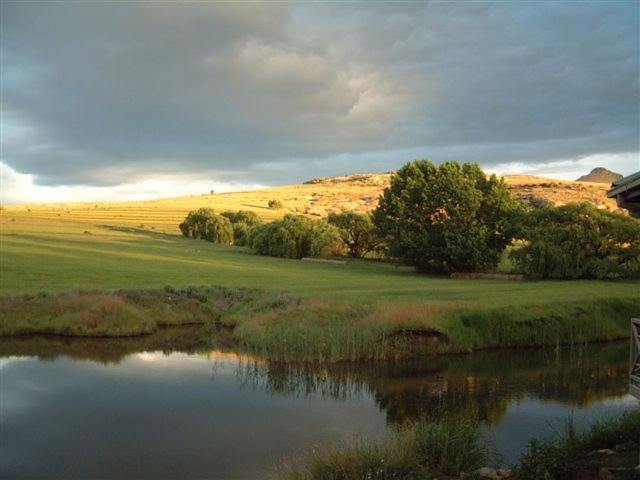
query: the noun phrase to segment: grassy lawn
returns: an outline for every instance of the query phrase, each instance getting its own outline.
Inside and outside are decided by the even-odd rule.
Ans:
[[[4,213],[1,218],[0,257],[3,295],[44,290],[61,291],[73,288],[97,289],[136,288],[194,285],[212,285],[259,288],[271,291],[285,291],[292,294],[360,302],[397,302],[460,303],[466,305],[499,306],[640,296],[640,281],[613,282],[584,281],[544,282],[527,282],[454,280],[417,274],[413,269],[376,262],[350,261],[347,266],[315,264],[292,260],[256,256],[241,248],[218,245],[130,227],[100,227],[87,222],[81,222],[19,217],[14,222]]]

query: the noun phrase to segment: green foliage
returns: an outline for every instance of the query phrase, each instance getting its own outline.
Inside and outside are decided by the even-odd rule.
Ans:
[[[222,213],[221,215],[229,219],[232,223],[233,229],[234,244],[240,246],[244,246],[248,244],[249,237],[252,229],[257,226],[262,224],[263,222],[255,212],[241,210],[236,212],[228,211]]]
[[[449,162],[436,166],[426,160],[418,160],[405,165],[392,177],[390,186],[386,188],[373,215],[375,225],[386,236],[390,254],[423,271],[437,273],[486,271],[495,268],[503,251],[511,241],[516,227],[516,217],[522,206],[512,199],[503,181],[494,175],[487,177],[477,164]]]
[[[273,210],[280,210],[284,208],[284,205],[282,201],[276,199],[272,199],[268,201],[268,208],[269,208]]]
[[[565,435],[558,439],[545,441],[533,440],[530,444],[527,452],[523,454],[515,468],[515,478],[522,480],[536,480],[543,479],[566,480],[577,478],[579,472],[584,470],[584,464],[592,451],[599,449],[614,449],[619,445],[629,444],[636,455],[638,442],[640,435],[640,410],[636,409],[624,414],[619,418],[595,424],[588,432],[576,432],[575,426],[570,422],[567,426]]]
[[[377,233],[370,215],[353,212],[345,213],[333,213],[329,215],[328,222],[338,228],[340,232],[340,236],[351,257],[356,258],[362,258],[368,253],[380,247],[381,243],[381,239]]]
[[[266,224],[254,229],[249,240],[249,245],[260,255],[299,259],[305,257],[317,257],[327,253],[331,245],[340,241],[339,233],[336,227],[321,220],[315,220],[299,215],[287,214],[283,219]]]
[[[535,209],[524,216],[522,229],[518,236],[524,241],[524,245],[509,254],[519,269],[530,276],[536,278],[571,279],[596,279],[640,276],[640,221],[634,218],[600,210],[589,203]]]
[[[179,226],[181,233],[186,237],[201,239],[216,243],[231,244],[233,241],[233,228],[230,220],[226,217],[215,214],[213,210],[208,208],[200,208],[200,209],[190,212],[185,219]]]
[[[447,416],[443,413],[438,420],[429,422],[423,421],[401,428],[386,442],[379,444],[361,441],[345,447],[324,453],[313,452],[303,469],[297,469],[285,466],[277,477],[299,480],[351,480],[372,479],[372,480],[433,478],[440,475],[457,476],[464,472],[468,474],[475,471],[487,461],[489,454],[486,444],[483,440],[477,424],[468,419]]]

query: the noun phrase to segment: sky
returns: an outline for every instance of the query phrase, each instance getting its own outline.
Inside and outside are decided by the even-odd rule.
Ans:
[[[278,2],[22,2],[2,0],[0,41],[0,162],[3,203],[155,198],[251,188],[304,181],[318,176],[390,171],[413,159],[427,158],[437,163],[449,160],[477,162],[488,171],[503,174],[524,173],[572,180],[600,165],[625,175],[640,170],[640,2],[351,2],[296,3]]]

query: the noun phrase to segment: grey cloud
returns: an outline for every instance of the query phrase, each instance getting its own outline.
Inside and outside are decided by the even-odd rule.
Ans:
[[[635,2],[509,4],[505,3],[326,4],[124,3],[36,3],[2,2],[2,57],[3,161],[21,173],[34,173],[37,183],[108,185],[161,173],[182,172],[215,172],[216,179],[262,183],[300,180],[322,174],[393,168],[415,156],[478,161],[486,165],[515,161],[539,163],[600,153],[640,152],[640,88],[639,5]]]

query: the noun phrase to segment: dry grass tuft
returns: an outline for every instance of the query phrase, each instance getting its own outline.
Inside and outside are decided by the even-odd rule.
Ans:
[[[390,325],[396,327],[419,327],[432,328],[443,315],[454,312],[459,311],[463,309],[463,303],[438,304],[428,303],[421,303],[417,304],[391,305],[386,304],[379,307],[370,315],[362,320],[363,323],[372,324],[381,324]]]

